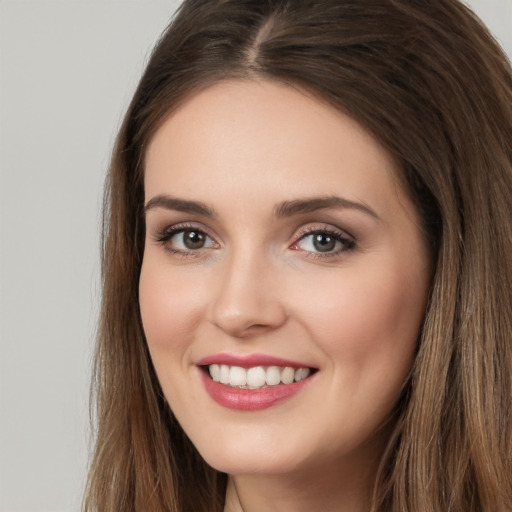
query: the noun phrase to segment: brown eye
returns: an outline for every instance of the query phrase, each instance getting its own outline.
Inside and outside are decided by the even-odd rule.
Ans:
[[[184,254],[189,252],[200,251],[203,249],[215,248],[218,246],[213,239],[200,229],[197,229],[193,227],[173,227],[163,232],[156,240],[166,247],[166,249],[174,253],[182,253]]]
[[[193,230],[184,230],[182,235],[183,239],[183,244],[186,248],[191,250],[203,248],[205,244],[207,238],[205,234],[199,231]]]
[[[335,249],[337,241],[334,237],[328,234],[324,233],[318,233],[313,236],[312,244],[314,248],[319,252],[329,252]]]
[[[323,255],[328,256],[333,256],[354,248],[355,242],[353,239],[346,236],[341,232],[336,232],[329,230],[315,230],[303,235],[294,246],[295,249],[299,249],[308,253],[319,256]]]

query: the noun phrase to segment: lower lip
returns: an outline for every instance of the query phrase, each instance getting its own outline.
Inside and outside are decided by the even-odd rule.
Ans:
[[[203,371],[199,370],[206,390],[212,399],[220,405],[227,408],[243,411],[253,411],[262,410],[278,404],[292,397],[301,391],[304,387],[308,385],[311,377],[305,379],[291,384],[282,384],[253,390],[236,388],[225,385],[214,381]]]

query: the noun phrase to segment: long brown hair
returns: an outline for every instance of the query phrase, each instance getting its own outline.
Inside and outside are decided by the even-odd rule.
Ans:
[[[84,505],[85,512],[222,511],[226,477],[206,465],[177,423],[165,401],[148,354],[138,308],[138,282],[144,247],[143,180],[145,150],[152,136],[168,115],[196,91],[220,80],[257,77],[301,87],[353,117],[380,141],[399,163],[403,181],[423,218],[423,227],[431,245],[434,264],[431,292],[412,373],[393,412],[393,431],[380,466],[374,492],[373,511],[446,512],[503,512],[512,510],[512,70],[503,52],[472,12],[456,0],[186,0],[156,46],[125,117],[115,146],[105,194],[103,253],[103,297],[95,367],[97,436]]]

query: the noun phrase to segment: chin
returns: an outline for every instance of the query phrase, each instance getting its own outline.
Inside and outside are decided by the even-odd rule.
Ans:
[[[294,449],[282,445],[277,449],[275,440],[251,439],[244,436],[232,438],[224,443],[219,438],[212,447],[211,438],[204,443],[194,444],[203,458],[209,465],[218,471],[233,475],[250,474],[268,475],[273,474],[284,474],[297,471],[307,461]]]

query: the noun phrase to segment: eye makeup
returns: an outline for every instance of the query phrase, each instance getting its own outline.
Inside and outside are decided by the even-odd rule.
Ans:
[[[300,252],[309,258],[324,259],[335,257],[352,250],[356,247],[356,240],[344,231],[327,225],[318,225],[301,228],[293,237],[294,241],[289,246],[290,250]],[[220,244],[207,231],[204,227],[195,223],[179,223],[157,231],[154,237],[155,241],[164,247],[170,254],[181,257],[197,257],[203,255],[205,250],[220,249]]]

